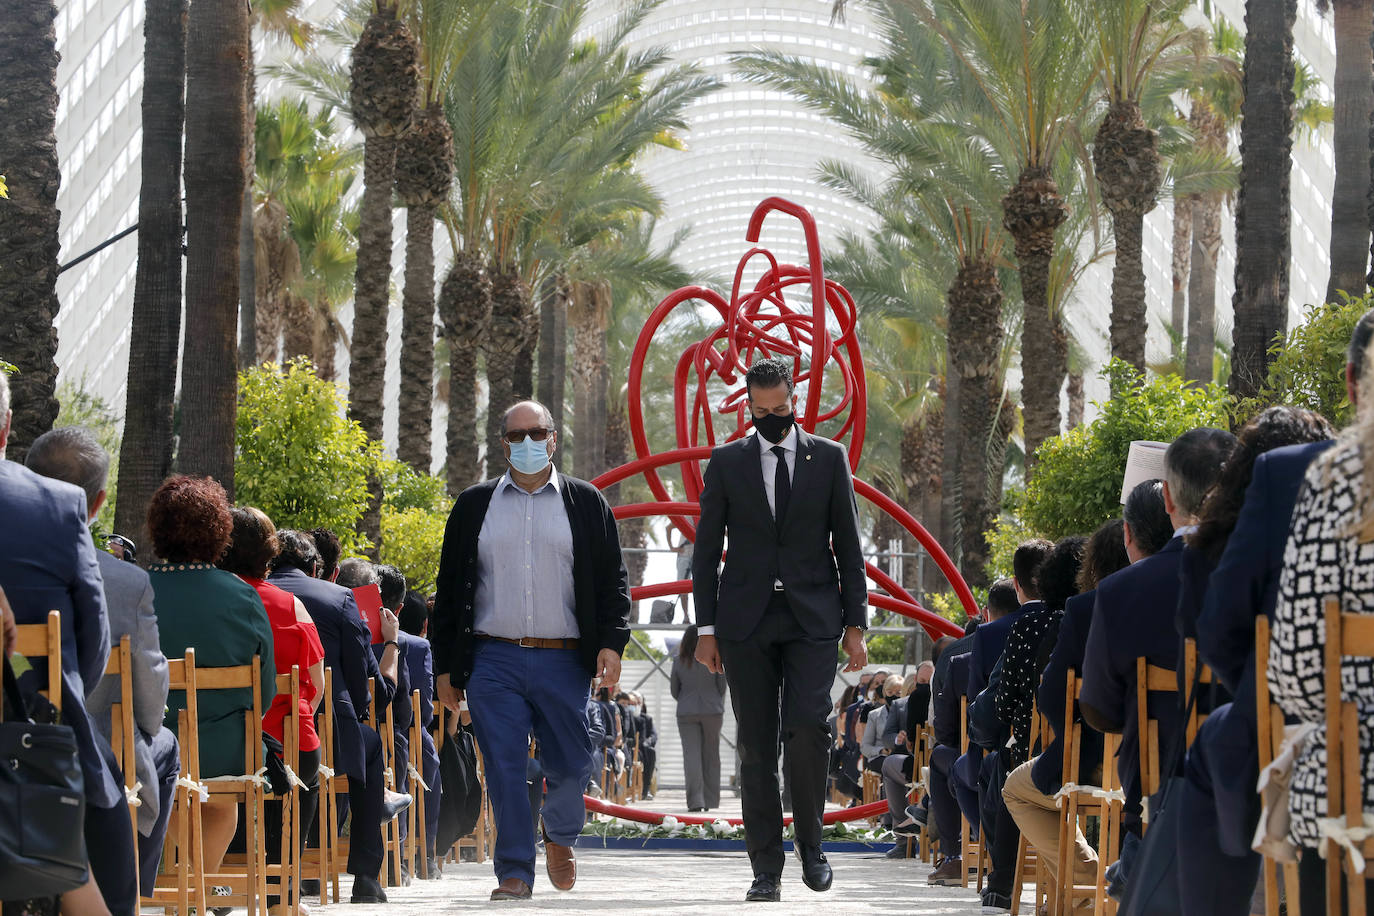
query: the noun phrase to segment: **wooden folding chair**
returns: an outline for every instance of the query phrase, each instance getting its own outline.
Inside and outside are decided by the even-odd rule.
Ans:
[[[104,674],[119,679],[120,699],[111,705],[110,718],[111,747],[123,771],[126,799],[129,809],[134,848],[138,849],[138,810],[140,803],[138,796],[139,784],[137,777],[136,736],[133,713],[133,688],[131,638],[126,634],[113,646]]]
[[[1324,697],[1327,751],[1327,818],[1337,820],[1344,831],[1365,831],[1366,815],[1364,796],[1364,762],[1360,740],[1361,711],[1355,702],[1344,699],[1342,687],[1342,659],[1348,657],[1374,660],[1374,614],[1341,612],[1339,598],[1329,596],[1324,602],[1325,634],[1324,657]],[[1367,860],[1374,857],[1374,837],[1362,837],[1357,833],[1349,837],[1350,849],[1345,849],[1329,836],[1325,841],[1327,916],[1366,912],[1366,874],[1357,868],[1355,852]],[[1342,875],[1343,871],[1348,910],[1342,906]]]
[[[339,837],[337,793],[348,791],[348,776],[335,771],[335,747],[332,680],[332,667],[325,666],[324,671],[324,684],[322,700],[318,710],[319,734],[321,742],[321,762],[318,778],[317,834],[318,846],[306,850],[302,858],[302,877],[317,880],[320,888],[319,903],[323,906],[340,901],[340,873],[347,860],[347,841]]]
[[[1053,890],[1055,878],[1048,873],[1040,851],[1031,846],[1023,833],[1019,838],[1016,864],[1012,886],[1013,890],[1010,913],[1014,916],[1019,915],[1023,884],[1032,879],[1035,883],[1035,913],[1039,912],[1042,905],[1048,906],[1048,912],[1053,910]],[[1029,742],[1032,750],[1049,743],[1051,731],[1048,721],[1033,704]]]
[[[1192,685],[1196,674],[1200,694],[1204,687],[1212,687],[1216,682],[1215,675],[1208,666],[1200,661],[1196,639],[1189,638],[1184,641],[1183,675],[1182,683]],[[1192,709],[1185,724],[1186,732],[1186,746],[1191,746],[1195,739],[1200,725],[1207,717],[1207,713],[1200,711],[1201,694],[1198,701],[1192,704]]]
[[[1257,743],[1259,768],[1262,772],[1279,752],[1285,735],[1285,719],[1282,711],[1271,699],[1267,674],[1269,655],[1270,633],[1269,617],[1259,614],[1255,623]],[[1278,863],[1266,856],[1263,860],[1263,879],[1265,891],[1265,916],[1279,916],[1281,909],[1281,896],[1278,879]],[[1297,900],[1299,887],[1298,868],[1295,864],[1284,864],[1284,887],[1290,900]]]
[[[1179,675],[1177,671],[1150,664],[1144,656],[1136,659],[1136,694],[1139,740],[1139,765],[1142,800],[1146,800],[1158,792],[1162,784],[1161,761],[1161,739],[1158,720],[1150,717],[1148,711],[1148,698],[1150,693],[1172,693],[1177,695],[1179,691],[1178,683]],[[1142,832],[1148,827],[1147,816],[1149,807],[1145,805]]]
[[[374,695],[368,723],[378,732],[383,749],[384,769],[384,783],[386,790],[397,791],[397,768],[405,765],[396,759],[394,721],[389,709],[384,711],[388,713],[383,719],[380,697]],[[403,881],[401,872],[402,848],[398,815],[383,826],[383,865],[380,882],[383,887],[400,886]]]
[[[62,700],[62,651],[61,616],[58,610],[50,610],[44,623],[17,626],[18,638],[14,652],[28,659],[46,659],[46,688],[44,692],[48,700],[60,715]]]
[[[1062,787],[1058,802],[1062,809],[1058,845],[1058,866],[1055,882],[1058,912],[1065,916],[1070,916],[1079,901],[1093,900],[1093,912],[1110,916],[1116,912],[1116,902],[1106,895],[1106,868],[1119,857],[1121,837],[1121,819],[1124,802],[1115,762],[1117,735],[1104,735],[1101,786],[1084,786],[1077,783],[1081,765],[1084,725],[1075,715],[1082,683],[1071,669],[1066,675],[1065,728],[1061,777]],[[1079,885],[1074,882],[1073,852],[1080,819],[1091,816],[1099,817],[1098,862],[1095,885]]]
[[[269,878],[274,873],[279,877],[283,904],[288,900],[285,888],[290,887],[290,900],[288,911],[293,916],[299,916],[301,900],[300,886],[302,875],[301,861],[302,831],[300,820],[300,793],[305,787],[296,783],[300,762],[301,717],[300,713],[301,679],[299,666],[293,665],[290,673],[276,676],[276,692],[290,698],[290,713],[283,721],[282,759],[290,778],[287,795],[280,798],[282,805],[282,822],[279,865],[269,867]]]
[[[206,889],[202,853],[202,803],[208,796],[199,780],[198,699],[194,649],[188,648],[181,659],[168,658],[169,690],[185,692],[185,708],[179,710],[177,735],[180,748],[180,769],[173,799],[173,807],[162,859],[162,869],[150,893],[143,894],[140,899],[143,907],[158,907],[186,916],[193,905],[196,913],[206,913]]]
[[[980,838],[976,842],[972,838],[972,827],[966,818],[962,818],[961,859],[963,864],[962,873],[962,886],[968,888],[968,875],[971,867],[976,873],[977,889],[981,894],[984,878],[984,846]],[[968,736],[968,702],[966,697],[960,697],[960,753],[966,753],[969,745]]]
[[[423,737],[426,731],[421,719],[420,691],[416,688],[411,694],[412,719],[409,738],[409,762],[408,767],[409,785],[414,801],[407,812],[407,835],[405,853],[412,875],[417,874],[422,878],[428,878],[428,866],[425,794],[429,789],[424,779]]]

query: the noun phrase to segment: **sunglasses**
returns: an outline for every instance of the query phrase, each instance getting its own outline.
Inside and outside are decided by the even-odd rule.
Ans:
[[[524,441],[527,435],[534,441],[539,442],[545,441],[549,434],[555,431],[551,428],[537,427],[526,430],[524,429],[517,429],[507,430],[504,434],[503,438],[509,443],[516,444]]]

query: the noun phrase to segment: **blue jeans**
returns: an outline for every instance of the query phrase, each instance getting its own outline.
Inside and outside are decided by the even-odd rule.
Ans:
[[[487,788],[494,809],[497,833],[494,856],[495,873],[499,881],[514,877],[533,885],[536,852],[526,768],[531,732],[538,740],[546,787],[542,814],[544,830],[551,842],[572,846],[586,821],[583,794],[591,771],[592,747],[586,710],[591,674],[583,667],[577,650],[524,648],[496,640],[479,640],[466,693],[477,741],[484,757]]]

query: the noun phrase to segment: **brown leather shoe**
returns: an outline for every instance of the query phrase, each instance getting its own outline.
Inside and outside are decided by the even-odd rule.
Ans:
[[[576,863],[573,848],[552,842],[544,832],[546,864],[549,880],[555,888],[561,891],[572,890],[576,880]]]
[[[501,882],[499,886],[492,892],[490,897],[491,901],[524,900],[532,898],[532,890],[529,884],[517,878],[508,878]]]

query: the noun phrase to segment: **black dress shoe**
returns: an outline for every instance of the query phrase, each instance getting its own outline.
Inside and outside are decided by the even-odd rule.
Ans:
[[[303,897],[314,896],[318,897],[320,894],[320,884],[318,879],[302,879],[301,884],[301,893]]]
[[[756,876],[754,881],[745,898],[746,902],[780,902],[780,876],[768,873],[763,873]]]
[[[794,853],[801,864],[803,882],[810,889],[817,892],[827,891],[831,886],[833,878],[832,870],[820,846],[794,842]]]
[[[354,879],[350,903],[354,904],[377,903],[383,903],[387,902],[386,894],[376,879],[363,875],[356,875]]]
[[[399,793],[390,793],[388,798],[384,802],[382,808],[382,819],[380,823],[384,826],[413,803],[412,795]]]

